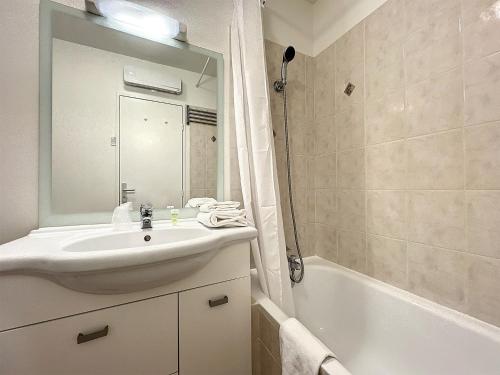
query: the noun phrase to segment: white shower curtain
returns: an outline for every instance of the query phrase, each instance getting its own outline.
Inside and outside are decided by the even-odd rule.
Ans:
[[[258,238],[252,242],[252,252],[259,275],[261,286],[265,293],[290,316],[294,316],[294,310],[286,256],[286,249],[278,188],[276,162],[273,144],[268,88],[265,62],[260,0],[234,0],[234,11],[231,29],[231,57],[234,100],[235,126],[243,199],[249,221],[259,230]]]

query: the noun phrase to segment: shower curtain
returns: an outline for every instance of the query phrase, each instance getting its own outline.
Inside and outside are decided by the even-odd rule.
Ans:
[[[235,129],[243,199],[248,219],[259,231],[258,238],[251,243],[253,257],[259,276],[259,280],[263,291],[290,316],[294,316],[294,310],[286,256],[286,247],[280,203],[276,164],[273,141],[269,100],[269,94],[265,64],[264,49],[260,0],[234,0],[234,11],[231,29],[231,58],[234,101]]]

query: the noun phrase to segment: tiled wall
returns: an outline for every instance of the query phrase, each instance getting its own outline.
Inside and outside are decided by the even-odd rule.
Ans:
[[[281,375],[281,362],[279,336],[279,325],[274,318],[267,313],[259,304],[252,304],[252,318],[252,375]]]
[[[208,197],[217,198],[217,149],[218,145],[217,136],[217,127],[213,126],[198,124],[190,124],[190,138],[190,197]],[[211,139],[215,136],[215,142]]]
[[[311,171],[314,154],[314,142],[313,72],[314,67],[312,58],[297,52],[294,59],[288,66],[288,83],[287,88],[288,120],[290,136],[290,145],[292,164],[293,197],[301,245],[305,254],[313,254],[308,238],[312,237],[310,230],[315,228],[309,224],[314,222],[314,213],[309,211],[311,207],[308,200],[312,195],[313,188]],[[284,127],[283,95],[274,91],[273,84],[279,78],[284,47],[266,40],[266,56],[271,105],[272,123],[275,136],[274,141],[277,163],[281,202],[284,222],[287,247],[295,249],[288,193]]]
[[[291,97],[301,99],[291,103],[290,111],[294,149],[294,164],[301,232],[308,254],[313,253],[499,326],[500,322],[500,12],[497,0],[390,0],[314,59],[298,56],[290,65],[290,77],[296,76],[297,94],[291,86]],[[280,47],[268,42],[267,52],[270,81],[278,76]],[[279,99],[273,98],[273,126],[278,130],[282,117]],[[348,81],[356,86],[351,97],[342,93]],[[282,139],[277,136],[276,149],[279,158],[283,153]],[[309,82],[313,82],[314,104],[308,98]],[[280,166],[280,184],[283,188],[284,167]]]

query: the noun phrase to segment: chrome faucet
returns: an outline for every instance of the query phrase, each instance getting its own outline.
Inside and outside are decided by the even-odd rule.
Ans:
[[[142,221],[141,229],[152,229],[152,224],[153,208],[151,204],[141,204],[140,209],[141,223]]]

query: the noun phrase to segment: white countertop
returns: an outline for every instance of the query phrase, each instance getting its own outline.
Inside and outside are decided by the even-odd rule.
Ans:
[[[186,230],[190,228],[206,232],[202,237],[163,244],[151,244],[145,243],[141,246],[118,249],[87,251],[66,251],[63,246],[73,242],[121,233],[114,230],[112,224],[57,227],[34,230],[27,236],[0,246],[0,273],[15,273],[34,272],[49,273],[72,272],[89,272],[126,267],[133,267],[165,261],[181,256],[188,256],[221,248],[230,244],[254,239],[257,235],[257,230],[252,227],[218,228],[213,229],[205,227],[194,219],[180,220],[175,227],[170,221],[154,221],[152,230],[140,230],[140,223],[134,223],[133,228],[127,232],[153,236],[160,231],[180,229]]]

